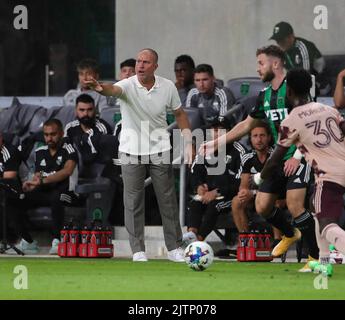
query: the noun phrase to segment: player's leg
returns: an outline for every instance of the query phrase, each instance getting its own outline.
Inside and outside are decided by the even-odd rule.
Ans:
[[[317,182],[317,190],[315,196],[315,208],[318,213],[317,217],[318,217],[321,235],[323,237],[330,243],[334,245],[337,250],[344,254],[345,254],[345,232],[338,224],[339,219],[343,208],[343,195],[345,192],[345,188],[335,183],[327,182]]]
[[[184,244],[188,244],[193,241],[197,240],[197,236],[199,231],[199,229],[202,223],[202,220],[206,207],[202,202],[198,201],[192,200],[189,205],[189,207],[187,219],[186,223],[187,225],[187,233],[183,234],[183,240]]]
[[[320,264],[312,264],[311,266],[314,271],[323,273],[331,276],[333,272],[332,266],[329,262],[329,243],[333,244],[339,252],[345,253],[345,231],[339,227],[337,223],[343,210],[343,195],[345,191],[345,188],[338,184],[326,181],[318,181],[315,188],[314,203],[317,220],[315,218],[316,234],[318,243],[320,250]]]
[[[288,213],[284,210],[282,210],[274,206],[276,199],[277,201],[278,196],[277,194],[273,194],[258,192],[256,199],[256,209],[259,214],[263,215],[268,222],[278,229],[281,230],[284,235],[281,241],[276,245],[272,251],[272,257],[278,257],[285,253],[291,245],[295,242],[300,239],[301,235],[298,229],[294,228],[290,223]]]
[[[286,237],[294,237],[294,230],[290,222],[289,223],[289,218],[285,211],[275,206],[275,203],[278,197],[278,194],[271,193],[267,193],[259,191],[256,197],[255,206],[257,213],[261,215],[271,224],[278,229],[281,230]]]
[[[246,212],[246,208],[248,204],[249,203],[241,202],[238,197],[239,196],[235,196],[232,201],[232,210],[231,210],[234,222],[238,231],[241,232],[247,232],[249,231],[248,222],[248,218]]]
[[[221,200],[214,200],[207,204],[203,220],[199,230],[198,239],[198,240],[203,241],[212,231],[215,228],[218,216],[221,212],[225,212],[229,214],[229,213],[231,206],[231,200],[229,199],[225,199]]]
[[[319,258],[319,251],[316,238],[315,231],[315,225],[312,213],[305,208],[305,202],[307,191],[307,187],[310,180],[311,170],[310,166],[306,164],[305,160],[302,161],[300,165],[295,174],[288,179],[287,187],[286,200],[288,209],[293,217],[294,225],[300,230],[307,245],[309,250],[309,258],[310,260]]]

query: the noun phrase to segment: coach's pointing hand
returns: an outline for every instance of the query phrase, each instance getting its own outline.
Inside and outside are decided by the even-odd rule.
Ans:
[[[91,89],[96,91],[99,92],[103,91],[103,87],[102,86],[97,80],[92,77],[89,77],[89,79],[88,77],[86,81],[85,79],[85,84],[87,84]]]

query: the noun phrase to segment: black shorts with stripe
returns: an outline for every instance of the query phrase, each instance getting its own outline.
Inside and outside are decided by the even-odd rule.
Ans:
[[[309,164],[302,158],[301,162],[295,174],[289,177],[286,177],[283,169],[285,165],[283,165],[272,174],[270,178],[266,179],[259,187],[259,191],[264,193],[277,194],[279,195],[278,199],[285,199],[287,190],[303,189],[307,187],[310,181],[311,175],[311,168]]]

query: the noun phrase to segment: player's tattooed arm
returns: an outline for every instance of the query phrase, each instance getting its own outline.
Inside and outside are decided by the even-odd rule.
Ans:
[[[288,150],[288,148],[280,145],[276,145],[275,149],[270,157],[267,161],[260,175],[262,179],[266,179],[272,175],[274,171],[282,162],[285,155]]]

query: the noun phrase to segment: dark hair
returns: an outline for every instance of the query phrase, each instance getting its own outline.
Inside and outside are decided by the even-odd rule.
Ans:
[[[91,104],[95,105],[94,99],[88,94],[81,94],[77,97],[76,102],[76,106],[77,106],[79,102]]]
[[[193,69],[195,69],[195,65],[194,61],[191,56],[184,54],[179,56],[175,59],[175,64],[180,63],[185,63],[191,67]]]
[[[56,125],[59,130],[62,131],[63,131],[63,127],[62,123],[59,119],[53,118],[51,118],[44,122],[43,127],[47,126],[51,126]]]
[[[283,50],[279,47],[275,45],[269,45],[271,46],[267,46],[260,48],[258,48],[256,52],[256,56],[260,55],[261,54],[265,54],[268,56],[272,56],[278,58],[283,62],[284,62],[285,58],[285,54]]]
[[[208,64],[199,64],[195,69],[194,73],[207,73],[211,76],[214,76],[214,72],[212,66]]]
[[[120,68],[121,70],[124,67],[131,67],[135,68],[136,60],[132,58],[128,59],[127,59],[122,62],[121,61]]]
[[[307,96],[309,93],[312,86],[312,78],[309,72],[303,69],[293,69],[288,72],[286,77],[287,79],[287,86],[298,96]]]
[[[78,103],[81,102],[86,103],[90,103],[94,105],[95,105],[95,101],[89,94],[83,93],[81,94],[77,97],[77,98],[75,102],[76,107]]]
[[[77,64],[77,70],[90,69],[94,72],[98,74],[99,74],[99,66],[96,60],[90,58],[86,58],[82,60]]]
[[[157,63],[158,63],[158,53],[153,49],[149,48],[145,48],[141,50],[140,51],[140,52],[145,51],[149,51],[154,57],[156,61],[154,62]]]

